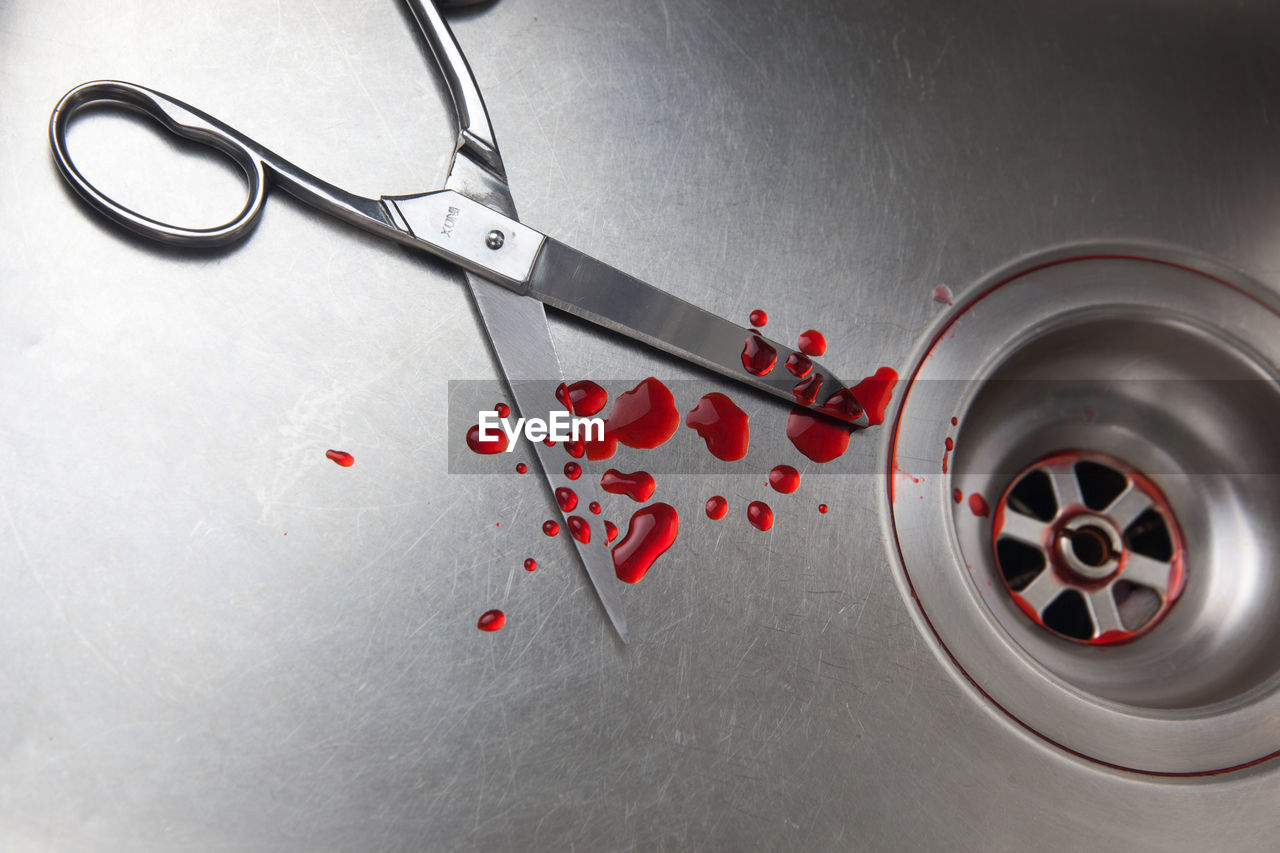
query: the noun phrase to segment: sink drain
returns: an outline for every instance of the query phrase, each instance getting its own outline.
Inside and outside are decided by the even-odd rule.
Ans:
[[[993,276],[942,321],[919,351],[886,440],[885,520],[902,569],[902,588],[945,654],[987,699],[1038,736],[1093,761],[1147,773],[1181,775],[1213,774],[1257,763],[1280,751],[1280,504],[1280,449],[1272,426],[1280,421],[1280,323],[1276,296],[1252,281],[1200,259],[1111,248],[1055,252]]]
[[[1000,578],[1014,601],[1037,625],[1065,640],[1098,645],[1128,642],[1146,633],[1163,619],[1177,601],[1184,584],[1181,535],[1165,497],[1149,479],[1120,460],[1079,451],[1066,451],[1036,462],[1014,480],[997,505],[993,521],[993,545]]]

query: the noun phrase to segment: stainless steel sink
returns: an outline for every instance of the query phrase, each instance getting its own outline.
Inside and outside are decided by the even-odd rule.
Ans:
[[[271,205],[253,241],[215,255],[154,249],[89,215],[57,177],[44,135],[51,107],[73,85],[102,76],[137,81],[200,105],[305,167],[359,193],[409,192],[438,184],[450,153],[450,112],[397,3],[117,3],[85,8],[12,0],[0,12],[0,460],[0,845],[13,849],[942,849],[1271,850],[1280,827],[1277,713],[1275,387],[1280,208],[1280,6],[1257,2],[709,2],[501,0],[454,22],[488,101],[522,217],[534,226],[727,317],[763,308],[781,339],[816,327],[832,342],[824,361],[853,381],[889,364],[903,376],[885,427],[856,436],[844,461],[821,467],[793,454],[802,490],[770,499],[777,519],[767,535],[746,524],[746,502],[769,494],[764,469],[661,475],[658,488],[683,516],[678,542],[626,597],[632,643],[616,643],[568,546],[539,532],[553,504],[528,477],[449,473],[448,380],[494,380],[496,371],[455,273],[329,223],[288,202]],[[1164,612],[1121,616],[1125,643],[1094,643],[1111,624],[1100,610],[1051,619],[997,554],[996,510],[1023,514],[1012,489],[1062,451],[1152,484],[1183,559],[1183,586],[1145,587]],[[218,217],[174,191],[175,180],[237,197],[233,172],[160,143],[120,117],[93,115],[72,128],[77,162],[137,205],[178,217]],[[552,328],[567,374],[603,380],[677,379],[733,394],[731,386],[559,317]],[[1052,549],[1082,539],[1064,576],[1088,593],[1133,544],[1108,504],[1065,533],[1041,518]],[[757,435],[779,431],[786,416],[762,401],[749,410]],[[730,499],[730,517],[713,523],[700,510],[713,493]],[[501,632],[474,629],[490,606],[508,613]],[[330,447],[354,454],[350,469],[326,460]]]

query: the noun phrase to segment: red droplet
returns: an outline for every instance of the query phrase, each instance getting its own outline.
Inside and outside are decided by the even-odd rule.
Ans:
[[[813,330],[807,330],[800,335],[798,341],[799,349],[805,354],[810,356],[819,357],[825,354],[827,347],[827,342],[824,335],[817,331]]]
[[[760,327],[767,325],[769,318],[766,312],[760,309],[755,309],[749,313],[749,321],[753,326]]]
[[[351,467],[355,461],[354,457],[348,452],[330,449],[326,451],[325,456],[337,464],[343,467]]]
[[[507,449],[508,441],[506,436],[501,429],[490,430],[488,439],[483,441],[480,437],[480,428],[478,424],[471,426],[466,435],[466,441],[469,448],[475,453],[485,455],[491,455],[503,452]]]
[[[963,502],[964,498],[963,493],[961,489],[957,487],[953,489],[952,494],[953,499],[955,503],[959,504]]]
[[[772,370],[776,362],[777,356],[776,350],[761,337],[757,334],[752,334],[747,337],[741,355],[741,360],[744,367],[748,372],[758,376],[764,376]]]
[[[510,408],[506,403],[500,402],[494,406],[494,410],[499,416],[501,418],[507,418],[510,413]]]
[[[574,410],[572,402],[567,385],[562,381],[555,390],[555,398],[571,415],[576,414]]]
[[[562,511],[567,513],[575,509],[578,503],[578,499],[576,493],[572,490],[566,487],[560,487],[555,489],[555,497]]]
[[[527,473],[528,468],[526,464],[522,462],[516,464],[516,472],[519,474],[523,474]]]
[[[748,417],[729,397],[721,393],[713,392],[703,396],[695,408],[689,412],[685,420],[687,426],[694,429],[704,440],[709,451],[720,460],[731,461],[742,459],[748,452],[750,440]]]
[[[568,519],[568,524],[571,534],[575,539],[584,544],[589,544],[591,539],[591,533],[589,525],[587,521],[579,516],[570,516]]]
[[[535,559],[530,557],[525,559],[523,564],[526,571],[532,572],[537,569],[537,563]]]
[[[824,503],[820,503],[818,507],[818,511],[823,514],[827,513],[829,509],[828,505]]]
[[[849,390],[868,415],[868,425],[877,425],[883,423],[885,414],[891,399],[893,389],[898,380],[898,374],[891,367],[880,367],[873,376],[867,377]]]
[[[950,437],[946,437],[944,444],[944,456],[942,462],[942,473],[948,473],[949,454],[954,448],[954,440]]]
[[[615,469],[608,469],[601,477],[601,487],[607,492],[613,494],[623,494],[635,501],[643,503],[651,497],[656,487],[656,481],[648,472],[640,471],[628,474],[620,472]]]
[[[798,352],[792,352],[788,357],[784,365],[786,369],[798,378],[803,378],[808,375],[812,368],[812,362],[804,355]]]
[[[553,447],[557,444],[549,435],[542,440],[543,444],[548,447]]]
[[[649,377],[616,399],[606,421],[603,440],[588,441],[586,447],[587,458],[594,461],[609,458],[615,453],[619,442],[633,448],[650,449],[661,445],[673,435],[681,420],[672,395],[664,384],[655,378]]]
[[[796,448],[805,456],[814,462],[825,463],[837,458],[846,451],[853,428],[849,425],[815,413],[808,409],[797,407],[792,410],[787,423],[786,434]]]
[[[958,424],[958,418],[956,417],[952,417],[950,421],[953,426],[959,425]]]
[[[568,395],[574,413],[582,417],[593,416],[602,410],[608,400],[608,394],[600,385],[588,380],[582,380],[568,386]]]
[[[560,528],[558,523],[553,520],[548,520],[543,523],[542,528],[545,535],[552,537],[558,535]]]
[[[637,510],[631,517],[626,535],[613,550],[612,555],[617,577],[625,583],[635,583],[643,578],[656,559],[673,544],[678,534],[679,520],[676,510],[666,503],[655,503]]]
[[[980,494],[975,492],[969,495],[968,501],[970,509],[975,516],[983,517],[988,515],[989,511],[989,507],[986,501]]]
[[[772,510],[768,505],[761,501],[753,501],[748,505],[747,514],[748,520],[753,526],[762,531],[766,531],[772,528],[774,518]]]
[[[599,515],[601,511],[601,506],[597,501],[592,501],[588,507],[591,513]]]
[[[564,467],[564,475],[571,480],[577,480],[580,476],[582,472],[581,466],[575,462],[568,462]]]
[[[777,465],[769,472],[769,483],[772,488],[779,493],[788,494],[794,493],[799,487],[801,482],[801,476],[797,469],[788,465]]]
[[[606,546],[614,540],[618,534],[618,527],[612,522],[607,520],[603,522],[606,534]]]
[[[792,386],[792,391],[797,403],[802,406],[809,406],[814,402],[824,381],[823,373],[815,373]]]
[[[579,459],[584,456],[586,447],[584,439],[574,439],[566,443],[565,446],[567,453],[574,458]]]
[[[493,609],[485,612],[478,619],[477,626],[481,631],[492,632],[500,630],[505,624],[506,617],[502,610]]]
[[[935,302],[952,305],[954,296],[950,287],[944,284],[939,284],[933,290],[933,299]]]
[[[724,518],[728,509],[728,504],[725,498],[717,495],[710,498],[706,501],[705,507],[705,511],[708,517],[714,520],[719,520]]]

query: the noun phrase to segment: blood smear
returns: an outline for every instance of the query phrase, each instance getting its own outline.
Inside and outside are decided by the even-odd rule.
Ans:
[[[532,572],[537,569],[537,561],[533,558],[526,558],[523,564],[526,571]]]
[[[574,491],[566,487],[560,487],[555,489],[555,497],[562,511],[566,513],[570,512],[575,509],[578,503],[578,497]]]
[[[589,523],[581,517],[576,515],[568,517],[568,524],[571,535],[577,540],[584,544],[589,544],[591,539],[591,534]]]
[[[934,301],[943,304],[952,305],[954,296],[950,287],[944,284],[939,284],[933,290],[932,295]]]
[[[741,360],[744,367],[748,372],[758,376],[764,376],[772,370],[777,361],[777,353],[775,349],[757,334],[751,334],[746,340],[741,355]]]
[[[564,467],[564,475],[571,480],[577,480],[580,476],[582,472],[581,466],[575,462],[568,462]]]
[[[594,382],[587,380],[582,380],[569,385],[567,389],[572,408],[575,414],[585,417],[594,415],[603,409],[608,400],[608,394],[601,386]]]
[[[798,343],[799,349],[805,354],[810,356],[819,357],[825,354],[827,347],[827,342],[825,338],[821,333],[814,330],[809,330],[804,332],[799,336]]]
[[[651,497],[656,487],[656,481],[648,472],[640,471],[628,474],[609,468],[601,477],[601,487],[607,492],[613,494],[623,494],[635,501],[643,503]]]
[[[484,612],[479,618],[477,622],[477,626],[480,630],[488,632],[498,631],[505,625],[506,617],[503,611],[495,609]]]
[[[635,583],[642,579],[657,558],[673,544],[678,534],[679,520],[676,510],[666,503],[655,503],[637,510],[630,519],[627,533],[611,553],[617,577],[625,583]]]
[[[681,422],[670,389],[654,377],[649,377],[616,399],[605,424],[604,439],[586,442],[586,457],[593,461],[610,458],[616,451],[618,442],[633,448],[650,449],[665,443],[674,433]]]
[[[788,494],[794,493],[799,487],[801,483],[801,475],[794,467],[787,465],[777,465],[769,472],[769,483],[772,488],[779,493]]]
[[[354,464],[355,460],[351,454],[344,451],[334,450],[331,449],[326,451],[325,456],[332,461],[343,467],[350,467]]]
[[[543,523],[542,528],[545,535],[552,537],[558,535],[560,528],[558,523],[553,520],[548,520]]]
[[[768,324],[769,317],[765,311],[760,309],[756,309],[750,312],[749,317],[750,324],[757,327],[763,327]]]
[[[944,456],[942,462],[942,473],[948,473],[949,454],[954,448],[954,440],[950,437],[946,437],[944,444]]]
[[[753,526],[762,531],[768,531],[773,525],[774,518],[772,510],[768,505],[761,501],[753,501],[748,505],[747,514],[748,520]]]
[[[792,393],[798,405],[805,406],[812,405],[816,399],[824,380],[823,374],[815,373],[795,384],[792,389]]]
[[[727,500],[723,497],[718,495],[710,498],[706,501],[705,508],[706,515],[713,520],[719,520],[724,518],[727,512],[728,506]]]
[[[696,407],[688,413],[685,423],[702,437],[711,454],[722,460],[733,461],[741,459],[748,453],[750,441],[749,417],[725,394],[714,392],[703,396]]]

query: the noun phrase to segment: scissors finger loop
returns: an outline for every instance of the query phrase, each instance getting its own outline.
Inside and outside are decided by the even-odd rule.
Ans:
[[[169,245],[207,247],[224,245],[245,236],[254,226],[261,212],[267,189],[267,177],[262,155],[254,143],[223,123],[190,106],[151,89],[122,81],[102,80],[83,84],[69,91],[59,102],[50,119],[50,140],[57,166],[65,178],[85,201],[114,221],[138,233]],[[222,151],[241,167],[248,183],[248,197],[242,210],[228,223],[208,228],[191,228],[164,223],[128,208],[101,192],[80,172],[71,159],[66,141],[66,131],[72,117],[84,107],[100,104],[117,105],[146,115],[174,134]]]

